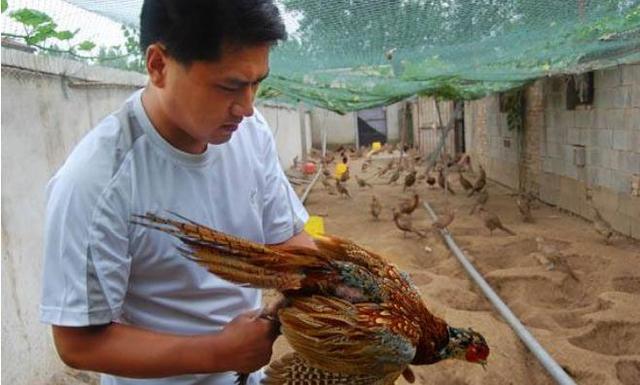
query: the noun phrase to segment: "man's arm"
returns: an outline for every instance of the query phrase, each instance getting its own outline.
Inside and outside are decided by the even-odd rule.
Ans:
[[[293,236],[287,240],[281,243],[272,245],[270,246],[278,247],[293,246],[306,247],[314,249],[318,249],[310,235],[304,231],[301,232]]]
[[[53,337],[58,352],[62,360],[70,367],[132,378],[156,378],[188,374],[233,371],[247,373],[257,370],[269,362],[273,342],[278,334],[270,321],[257,317],[255,313],[247,313],[237,317],[219,333],[208,335],[182,336],[155,332],[128,325],[113,323],[101,326],[75,327],[53,326]]]

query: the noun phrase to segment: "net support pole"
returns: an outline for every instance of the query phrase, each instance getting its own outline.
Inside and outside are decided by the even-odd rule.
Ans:
[[[327,129],[326,125],[323,125],[322,130],[322,138],[321,149],[322,159],[324,160],[326,155],[327,137]]]
[[[304,106],[302,102],[299,102],[298,105],[299,123],[300,127],[301,149],[301,158],[303,162],[307,162],[307,151],[308,153],[307,145],[307,140],[306,123]]]
[[[455,242],[448,230],[442,229],[440,231],[446,243],[471,279],[476,283],[486,297],[498,312],[537,359],[555,381],[558,385],[577,385],[574,381],[549,354],[506,305],[470,262]],[[429,202],[423,201],[423,205],[433,220],[437,220],[437,216],[428,203]]]

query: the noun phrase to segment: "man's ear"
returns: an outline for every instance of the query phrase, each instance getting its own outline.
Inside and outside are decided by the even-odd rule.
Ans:
[[[146,51],[146,68],[149,75],[150,82],[155,86],[159,88],[165,87],[168,66],[168,62],[170,59],[167,54],[166,50],[161,44],[150,44]]]

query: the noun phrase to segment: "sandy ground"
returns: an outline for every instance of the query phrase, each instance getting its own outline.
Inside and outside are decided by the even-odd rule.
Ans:
[[[610,246],[603,243],[587,221],[539,203],[534,211],[535,223],[523,223],[510,190],[489,181],[488,210],[497,214],[517,235],[511,236],[498,230],[491,236],[477,215],[469,215],[473,200],[462,193],[456,176],[449,179],[458,194],[445,196],[439,188],[430,189],[423,181],[417,183],[415,191],[439,213],[447,206],[456,209],[456,219],[449,228],[455,240],[501,297],[551,355],[580,384],[640,384],[640,243],[619,237]],[[412,275],[431,311],[455,326],[471,327],[485,335],[492,350],[487,371],[478,365],[455,361],[414,368],[417,384],[444,384],[461,385],[484,384],[554,384],[551,378],[470,280],[438,234],[421,239],[414,235],[403,236],[391,221],[391,207],[410,196],[411,192],[403,193],[402,183],[387,186],[386,179],[372,179],[373,189],[357,187],[353,174],[370,177],[376,169],[376,162],[368,173],[361,174],[359,161],[352,161],[351,170],[352,178],[346,183],[354,199],[349,199],[327,194],[321,183],[317,183],[306,202],[309,214],[324,216],[326,233],[348,238],[377,251]],[[380,220],[375,222],[369,213],[369,202],[374,192],[382,202],[384,209]],[[552,270],[542,265],[537,237],[542,237],[546,253],[558,263]],[[425,228],[431,223],[425,209],[421,208],[412,214],[415,226]],[[284,338],[277,340],[274,359],[289,349]],[[468,179],[475,180],[475,176],[467,174]]]

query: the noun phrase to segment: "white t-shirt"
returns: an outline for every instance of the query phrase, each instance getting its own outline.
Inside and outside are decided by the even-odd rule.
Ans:
[[[48,184],[45,235],[43,292],[40,310],[41,322],[63,326],[81,326],[105,324],[114,321],[157,331],[188,335],[215,333],[236,316],[261,305],[261,290],[236,285],[215,276],[177,252],[178,240],[166,234],[131,223],[132,215],[151,212],[168,217],[170,211],[219,230],[261,243],[280,243],[301,231],[308,215],[287,180],[279,164],[272,134],[265,120],[256,109],[253,117],[245,118],[228,143],[209,146],[204,153],[196,155],[183,152],[173,147],[156,132],[141,103],[142,90],[131,96],[120,110],[106,118],[84,137]],[[149,380],[135,380],[103,375],[102,384],[231,385],[235,378],[231,373],[209,375],[191,375]]]

